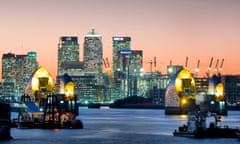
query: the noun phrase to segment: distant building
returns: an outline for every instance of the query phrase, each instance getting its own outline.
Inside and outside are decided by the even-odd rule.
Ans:
[[[104,95],[100,93],[101,90],[97,88],[99,86],[95,84],[97,83],[96,78],[96,77],[92,75],[84,75],[82,76],[73,76],[71,77],[74,83],[75,87],[75,92],[77,93],[79,100],[80,103],[85,104],[91,103],[98,102],[102,101],[101,96]]]
[[[15,83],[16,65],[15,67],[16,63],[16,58],[15,54],[11,53],[6,53],[8,54],[3,54],[2,59],[2,81],[4,82],[8,82]]]
[[[83,59],[85,67],[85,72],[95,73],[98,74],[98,73],[102,73],[102,64],[103,54],[102,39],[101,35],[96,32],[95,29],[93,29],[89,32],[88,32],[84,39],[84,57]]]
[[[97,102],[102,101],[101,97],[102,97],[104,89],[102,86],[103,85],[102,81],[102,53],[103,53],[101,36],[93,29],[85,35],[84,44],[84,55],[82,63],[79,60],[79,46],[77,37],[61,37],[60,42],[58,48],[58,72],[56,86],[56,91],[59,93],[61,90],[61,80],[62,76],[67,74],[71,79],[73,83],[76,94],[80,103]]]
[[[127,67],[120,64],[123,64],[123,60],[121,54],[120,56],[120,52],[121,50],[130,51],[131,49],[131,37],[112,37],[112,73],[114,81],[114,85],[113,87],[111,99],[114,100],[128,95],[126,89],[127,89],[126,85],[127,86],[122,80],[125,76],[124,75],[124,67]],[[124,87],[126,88],[121,88]]]
[[[171,65],[171,64],[167,66],[167,74],[169,77],[170,78],[175,75],[178,71],[182,69],[184,67],[181,65]]]
[[[205,77],[194,77],[196,86],[196,104],[199,105],[200,105],[200,103],[207,101],[207,96],[209,84],[209,78]]]
[[[63,62],[61,65],[61,69],[63,73],[64,71],[64,74],[62,75],[58,75],[56,79],[57,80],[56,83],[56,91],[59,92],[61,91],[60,86],[61,77],[66,74],[67,74],[71,77],[76,77],[85,75],[84,69],[84,65],[83,62]],[[74,79],[73,82],[74,84],[78,84],[79,82],[78,80]],[[75,93],[77,93],[80,91],[77,89],[75,89]]]
[[[138,95],[138,89],[139,85],[138,83],[140,79],[139,79],[142,74],[143,67],[143,63],[142,59],[143,59],[142,51],[140,50],[120,50],[118,54],[118,63],[120,63],[119,70],[120,68],[119,74],[120,78],[122,81],[122,87],[121,89],[123,90],[121,95],[123,96],[127,96]]]
[[[64,68],[65,63],[69,63],[74,62],[74,63],[79,62],[79,50],[78,37],[70,36],[62,36],[64,37],[60,37],[58,47],[58,68],[57,75],[60,76],[65,74],[63,73],[67,73],[66,72]]]
[[[113,56],[112,59],[113,71],[113,75],[115,79],[119,77],[119,71],[122,71],[120,62],[121,62],[120,58],[118,57],[120,56],[119,53],[121,50],[131,50],[131,38],[129,37],[113,37],[112,40],[112,45],[113,53],[112,51]]]
[[[3,90],[2,94],[9,95],[9,94],[17,96],[21,96],[24,92],[24,90],[31,76],[38,67],[38,63],[36,57],[37,57],[37,53],[35,52],[29,52],[25,55],[16,55],[12,53],[3,54],[2,59],[2,84]]]
[[[148,84],[149,82],[148,87],[149,85],[148,89],[148,93],[147,95],[151,97],[153,101],[152,102],[156,104],[158,104],[162,106],[165,106],[165,95],[167,86],[170,80],[167,75],[163,75],[159,72],[155,72],[151,73],[148,77]],[[149,79],[150,77],[151,79],[151,80]]]
[[[232,106],[239,105],[240,105],[240,75],[224,75],[223,77],[222,75],[224,88],[224,93],[227,100],[226,100],[228,105]]]
[[[63,63],[62,63],[61,67],[65,73],[67,73],[71,76],[78,76],[83,75],[85,74],[84,69],[85,69],[84,64],[83,62],[65,62]]]

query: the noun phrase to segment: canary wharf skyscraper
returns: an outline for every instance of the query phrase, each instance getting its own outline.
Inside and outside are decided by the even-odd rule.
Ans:
[[[68,36],[62,36],[64,37],[60,37],[58,47],[58,76],[60,76],[64,74],[65,72],[63,65],[66,65],[66,63],[79,62],[79,50],[78,37]]]
[[[119,77],[119,73],[121,70],[121,64],[119,52],[122,50],[131,50],[131,38],[129,37],[114,37],[113,36],[112,41],[113,47],[112,45],[113,51],[112,63],[113,65],[113,72],[114,78],[118,78]]]
[[[102,43],[102,39],[101,35],[96,32],[95,29],[91,29],[91,31],[86,34],[84,41],[84,61],[83,59],[86,69],[85,67],[85,72],[96,73],[101,73],[102,71],[102,64],[103,52]]]

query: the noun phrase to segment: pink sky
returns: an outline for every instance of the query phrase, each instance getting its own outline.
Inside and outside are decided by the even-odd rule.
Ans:
[[[57,46],[59,37],[64,35],[69,36],[78,36],[80,47],[80,59],[82,59],[84,37],[93,26],[102,36],[103,42],[104,56],[111,60],[112,48],[112,43],[111,38],[114,36],[130,36],[132,39],[132,49],[137,50],[143,50],[144,62],[145,71],[149,71],[150,67],[148,63],[155,55],[157,58],[157,67],[162,73],[166,73],[166,67],[171,59],[173,64],[184,65],[186,56],[189,57],[188,69],[193,72],[197,64],[197,60],[200,59],[200,73],[205,74],[211,58],[214,58],[213,66],[215,66],[216,59],[225,59],[223,67],[223,74],[240,74],[239,48],[240,46],[240,0],[38,0],[0,0],[0,16],[1,20],[0,25],[0,54],[11,52],[17,54],[25,54],[30,51],[37,52],[40,65],[46,67],[55,78],[57,70]]]

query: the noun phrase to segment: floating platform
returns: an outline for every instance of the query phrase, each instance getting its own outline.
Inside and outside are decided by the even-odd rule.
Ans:
[[[39,118],[34,118],[26,119],[16,120],[12,121],[12,122],[11,126],[14,127],[24,129],[56,129],[54,128],[63,129],[81,129],[83,128],[83,124],[81,120],[77,119],[67,116],[63,114],[61,117],[62,120],[59,123],[55,121],[50,120],[46,121],[42,121],[41,116],[41,114]]]
[[[173,132],[173,135],[176,136],[186,137],[201,138],[235,138],[239,137],[237,135],[238,130],[236,129],[230,128],[224,127],[226,128],[210,128],[206,129],[198,128],[196,132],[189,132],[185,130],[178,130],[177,132],[177,130]]]

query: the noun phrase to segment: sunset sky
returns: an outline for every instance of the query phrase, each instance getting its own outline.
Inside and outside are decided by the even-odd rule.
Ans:
[[[37,58],[40,65],[48,69],[51,74],[55,77],[57,70],[57,49],[60,36],[78,36],[80,47],[80,60],[82,60],[84,36],[93,28],[102,35],[104,59],[107,56],[111,61],[112,53],[112,42],[111,38],[114,36],[130,36],[132,39],[131,48],[134,50],[143,50],[144,64],[145,71],[149,71],[150,67],[149,63],[155,55],[157,58],[157,67],[162,73],[166,73],[166,67],[172,59],[172,64],[184,65],[187,55],[189,59],[188,68],[193,73],[199,58],[200,60],[200,73],[204,74],[207,70],[211,57],[214,57],[213,66],[215,66],[216,60],[224,58],[223,74],[240,74],[240,0],[0,0],[0,55],[10,52],[17,54],[25,54],[30,51],[34,51],[38,54]]]

